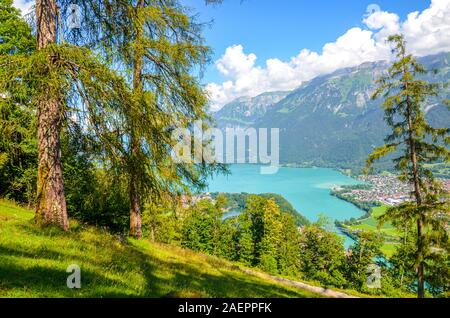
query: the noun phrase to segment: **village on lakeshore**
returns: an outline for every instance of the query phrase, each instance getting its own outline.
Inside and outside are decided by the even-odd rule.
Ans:
[[[344,197],[349,198],[357,202],[378,202],[383,205],[391,206],[395,206],[405,202],[411,201],[411,197],[412,187],[405,182],[400,181],[397,175],[393,174],[385,173],[384,174],[364,175],[359,175],[356,179],[362,182],[365,186],[361,187],[360,185],[348,186],[335,185],[331,187],[331,192],[340,192]],[[204,200],[215,203],[211,193],[205,192],[192,195],[182,195],[181,200],[182,205],[185,209]],[[450,179],[444,178],[437,180],[443,184],[443,188],[448,192],[450,192]]]
[[[368,185],[367,187],[349,186],[341,187],[343,186],[336,186],[331,189],[335,192],[338,191],[343,195],[352,199],[358,202],[378,202],[381,204],[389,206],[395,206],[411,200],[412,187],[406,183],[399,180],[398,176],[391,174],[380,174],[376,175],[361,175],[356,178]],[[444,188],[447,192],[450,191],[450,179],[438,179],[442,183]]]

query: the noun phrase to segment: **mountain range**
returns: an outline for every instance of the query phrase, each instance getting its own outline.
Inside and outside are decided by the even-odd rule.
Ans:
[[[219,128],[231,127],[280,128],[280,163],[307,166],[324,166],[338,168],[349,168],[362,167],[368,154],[377,146],[381,145],[389,130],[383,120],[382,99],[372,100],[371,97],[376,87],[376,80],[388,71],[389,63],[385,61],[365,63],[356,67],[341,69],[329,74],[317,77],[290,92],[268,92],[255,97],[240,97],[213,114]],[[450,98],[450,90],[447,88],[442,91],[439,97],[428,100],[424,107],[427,118],[434,127],[450,127],[450,112],[442,101]],[[450,52],[418,58],[420,62],[429,70],[434,70],[438,72],[425,75],[424,78],[432,82],[450,82]]]

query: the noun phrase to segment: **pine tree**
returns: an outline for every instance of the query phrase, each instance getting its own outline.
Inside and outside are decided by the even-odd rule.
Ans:
[[[49,87],[48,91],[40,97],[37,103],[38,131],[38,172],[36,218],[37,222],[43,224],[55,224],[60,226],[63,230],[68,230],[69,226],[66,203],[64,192],[63,176],[61,158],[60,135],[63,122],[64,111],[59,87]],[[56,43],[57,37],[57,11],[56,0],[36,0],[36,19],[37,51],[44,51],[48,46]],[[57,61],[55,56],[48,55],[48,69],[44,70],[44,77],[51,73],[54,68]]]
[[[262,269],[270,273],[277,274],[279,269],[278,263],[280,259],[280,248],[282,240],[282,231],[283,227],[281,211],[273,199],[262,199],[263,207],[262,206],[263,216],[263,227],[261,240],[257,245],[259,257],[258,261]]]
[[[424,274],[428,260],[432,258],[433,248],[439,248],[443,245],[448,248],[446,226],[448,222],[449,212],[448,200],[444,196],[444,192],[440,183],[434,177],[432,172],[427,168],[426,164],[442,160],[446,162],[450,161],[450,152],[447,147],[450,141],[448,128],[435,128],[429,125],[425,118],[423,107],[428,97],[438,96],[439,84],[431,84],[421,79],[420,75],[427,72],[413,56],[406,53],[406,43],[402,35],[389,36],[388,42],[393,43],[397,60],[390,67],[387,75],[378,80],[378,87],[373,96],[374,100],[382,94],[385,99],[383,104],[386,122],[393,132],[385,138],[386,144],[376,149],[368,158],[367,164],[370,168],[374,161],[391,153],[400,152],[399,156],[394,159],[395,168],[400,174],[399,178],[411,185],[413,202],[408,202],[388,210],[383,220],[391,220],[398,223],[407,224],[415,223],[417,236],[415,258],[415,266],[417,273],[418,297],[422,298],[425,294],[424,287],[425,283]]]
[[[16,91],[14,95],[0,91],[0,196],[4,196],[17,201],[31,203],[34,199],[34,193],[36,182],[35,173],[36,167],[35,132],[36,126],[35,111],[30,105],[30,99],[31,87],[22,83],[20,91]],[[0,56],[19,54],[26,54],[34,52],[36,48],[36,41],[32,34],[31,27],[22,19],[18,10],[12,7],[12,0],[0,0]]]
[[[117,153],[122,144],[121,137],[114,128],[120,118],[124,118],[124,110],[129,108],[131,97],[124,78],[111,70],[101,57],[85,46],[74,46],[64,41],[61,35],[61,21],[55,1],[51,0],[36,1],[36,51],[28,52],[17,51],[13,54],[1,54],[0,59],[0,89],[9,99],[23,92],[23,87],[30,87],[29,106],[37,109],[38,171],[37,194],[35,221],[41,225],[55,225],[65,230],[69,229],[63,179],[61,157],[61,133],[63,128],[75,124],[83,126],[84,130],[102,142],[105,148],[114,149],[109,153]],[[110,156],[111,160],[116,159]]]
[[[118,1],[115,10],[125,13],[117,16],[108,15],[112,22],[104,30],[108,37],[119,40],[112,43],[114,50],[109,49],[110,42],[101,42],[100,49],[120,66],[119,69],[131,74],[132,80],[131,86],[133,102],[127,113],[122,128],[122,133],[126,136],[123,155],[125,168],[129,179],[130,213],[130,235],[137,238],[142,237],[141,222],[141,207],[151,193],[168,194],[189,193],[193,186],[200,188],[204,186],[205,176],[223,168],[213,164],[209,165],[202,161],[191,163],[177,163],[172,159],[171,151],[175,142],[172,138],[172,131],[176,128],[191,128],[194,121],[203,120],[206,125],[209,120],[206,110],[208,99],[195,73],[207,62],[210,50],[203,42],[200,25],[187,13],[187,9],[177,1],[168,1],[139,0],[127,2]]]
[[[12,6],[13,0],[0,0],[0,55],[7,54],[13,54],[31,52],[35,50],[36,46],[36,41],[32,34],[31,28],[20,16],[20,12]]]
[[[240,260],[246,264],[254,266],[259,266],[261,259],[261,245],[264,237],[265,229],[265,203],[268,200],[252,194],[246,201],[245,209],[238,218],[240,230],[239,239],[240,248],[239,249]]]
[[[201,28],[177,1],[81,1],[75,1],[83,10],[82,30],[65,30],[62,16],[72,1],[61,0],[59,11],[54,0],[41,0],[36,3],[37,52],[28,55],[16,54],[11,57],[2,56],[2,77],[0,81],[0,90],[12,94],[20,89],[19,81],[33,86],[32,102],[38,110],[39,170],[36,221],[41,224],[56,224],[67,231],[68,225],[60,153],[60,136],[64,125],[70,125],[74,118],[82,125],[90,138],[103,148],[105,166],[113,166],[118,171],[126,171],[129,176],[129,185],[131,220],[131,234],[140,238],[140,209],[145,193],[174,193],[189,192],[193,187],[204,187],[205,176],[215,171],[217,166],[202,162],[175,164],[171,157],[171,151],[175,141],[171,133],[174,128],[189,128],[194,121],[208,118],[206,114],[207,97],[193,71],[202,66],[208,59],[209,48],[204,45],[200,32]],[[10,79],[21,79],[15,83]]]
[[[368,276],[367,272],[370,265],[374,263],[375,258],[382,256],[381,248],[383,244],[383,239],[380,234],[371,232],[359,231],[357,242],[350,248],[347,257],[347,267],[346,274],[348,282],[355,288],[362,292],[365,288]]]
[[[139,175],[141,174],[139,162],[141,147],[139,138],[135,130],[136,123],[133,119],[134,116],[130,116],[130,145],[131,149],[130,154],[129,176],[130,206],[130,236],[137,238],[142,238],[142,226],[141,207],[142,203],[141,194],[142,193]],[[142,101],[142,95],[144,91],[143,74],[144,53],[141,48],[141,44],[143,39],[145,17],[144,12],[145,0],[138,0],[135,10],[136,10],[136,19],[135,26],[136,30],[135,39],[135,49],[133,52],[134,57],[133,64],[133,91],[135,100],[140,104]]]
[[[332,286],[341,287],[345,286],[346,282],[343,272],[345,261],[345,251],[343,241],[337,234],[323,229],[321,223],[316,223],[303,227],[300,236],[300,253],[301,271],[305,278],[319,281],[328,286]]]
[[[218,248],[219,244],[219,237],[221,233],[221,217],[222,213],[214,204],[207,200],[203,200],[189,208],[188,214],[184,220],[182,232],[182,239],[181,243],[184,247],[213,255],[217,255],[219,250]]]
[[[284,275],[292,276],[293,277],[298,276],[300,269],[300,260],[299,256],[300,252],[300,246],[299,241],[300,237],[298,228],[295,223],[294,217],[287,213],[281,213],[281,221],[283,225],[280,235],[280,241],[278,261],[279,265],[279,272]]]
[[[299,235],[294,219],[288,212],[282,211],[273,198],[267,198],[263,196],[252,195],[247,200],[244,211],[237,217],[236,222],[237,231],[236,236],[238,243],[238,247],[237,256],[240,261],[248,265],[254,266],[258,266],[265,271],[276,274],[277,273],[294,276],[298,273],[299,267]]]

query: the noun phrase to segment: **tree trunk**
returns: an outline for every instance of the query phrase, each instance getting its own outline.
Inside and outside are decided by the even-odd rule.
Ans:
[[[138,177],[135,173],[131,173],[130,180],[130,236],[138,239],[142,238],[142,226],[141,213],[140,190]]]
[[[36,10],[35,8],[36,16],[37,46],[38,50],[42,49],[49,44],[56,42],[56,21],[57,13],[56,0],[36,0]]]
[[[416,202],[417,207],[420,207],[422,204],[422,198],[420,186],[419,181],[419,174],[417,161],[417,157],[416,146],[414,141],[413,130],[413,122],[411,116],[411,107],[410,102],[411,101],[407,100],[407,115],[409,135],[410,159],[412,164],[413,176],[414,194]],[[418,298],[424,298],[424,273],[423,250],[423,224],[422,215],[420,215],[417,221],[417,228],[418,240],[417,244],[419,261],[417,270],[418,286]]]
[[[65,230],[69,230],[69,225],[64,190],[61,159],[60,138],[63,116],[63,111],[58,96],[49,96],[42,97],[38,104],[38,172],[36,213],[35,218],[37,223],[41,225],[47,225],[51,224],[56,225]],[[48,45],[56,42],[56,0],[36,0],[36,18],[37,40],[38,51],[44,48]]]
[[[418,274],[418,298],[423,298],[425,297],[424,288],[424,269],[423,254],[422,256],[423,250],[423,235],[422,237],[423,224],[421,219],[417,221],[418,241],[419,252],[420,258],[421,256],[420,261],[418,265],[417,276]]]
[[[155,242],[156,238],[155,239],[155,234],[156,228],[155,230],[155,226],[154,223],[151,227],[151,236],[152,242]]]
[[[139,180],[140,180],[138,165],[139,165],[138,159],[140,150],[140,143],[135,134],[133,122],[135,114],[131,111],[130,125],[131,135],[130,133],[131,154],[130,181],[130,235],[138,239],[142,238],[141,201],[141,188]],[[140,48],[135,53],[135,57],[133,75],[133,92],[137,97],[137,102],[140,102],[140,98],[142,94],[143,88],[142,72],[143,66],[143,55]],[[136,41],[138,44],[141,39],[143,31],[143,21],[138,20],[137,23]],[[142,18],[139,13],[140,9],[144,7],[144,0],[140,0],[137,5],[138,19]]]

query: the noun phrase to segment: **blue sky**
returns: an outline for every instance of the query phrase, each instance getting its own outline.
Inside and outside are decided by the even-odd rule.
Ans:
[[[247,96],[253,97],[268,91],[290,91],[314,77],[332,72],[340,68],[357,66],[361,63],[392,59],[391,49],[385,41],[389,35],[402,33],[407,41],[409,52],[417,56],[424,56],[450,50],[450,0],[238,0],[226,0],[220,5],[206,6],[204,0],[180,0],[182,4],[192,8],[192,12],[197,13],[199,22],[211,22],[210,26],[205,28],[204,33],[207,43],[214,51],[212,63],[208,66],[202,81],[210,97],[212,110],[217,110],[238,97]],[[26,12],[35,0],[14,0],[14,5]],[[366,9],[371,5],[378,9],[369,14]]]
[[[214,21],[211,26],[205,29],[205,35],[207,42],[214,50],[214,60],[218,60],[228,47],[237,44],[243,45],[246,51],[254,53],[258,56],[258,64],[263,64],[265,60],[276,57],[282,60],[286,60],[299,53],[302,48],[308,48],[314,51],[320,51],[325,43],[334,41],[352,27],[362,27],[363,16],[368,6],[375,3],[384,11],[395,12],[403,21],[407,14],[414,11],[421,11],[430,6],[430,1],[418,0],[387,0],[379,1],[359,0],[355,1],[341,0],[246,0],[242,2],[238,0],[225,0],[222,5],[212,6],[205,6],[204,0],[185,0],[182,2],[198,11],[200,21]],[[205,76],[205,82],[220,81],[222,77],[212,64]]]
[[[392,59],[391,49],[385,41],[389,35],[403,33],[408,43],[408,52],[418,56],[428,55],[450,50],[450,0],[312,0],[225,0],[223,4],[214,6],[205,6],[204,0],[181,0],[186,5],[193,8],[194,12],[198,12],[198,19],[205,22],[213,21],[211,25],[204,30],[206,41],[214,50],[213,63],[208,66],[203,82],[211,98],[211,108],[216,111],[236,98],[244,96],[255,96],[268,91],[289,91],[319,75],[330,73],[340,68],[357,66],[361,63]],[[368,12],[369,6],[376,7],[374,11]]]

